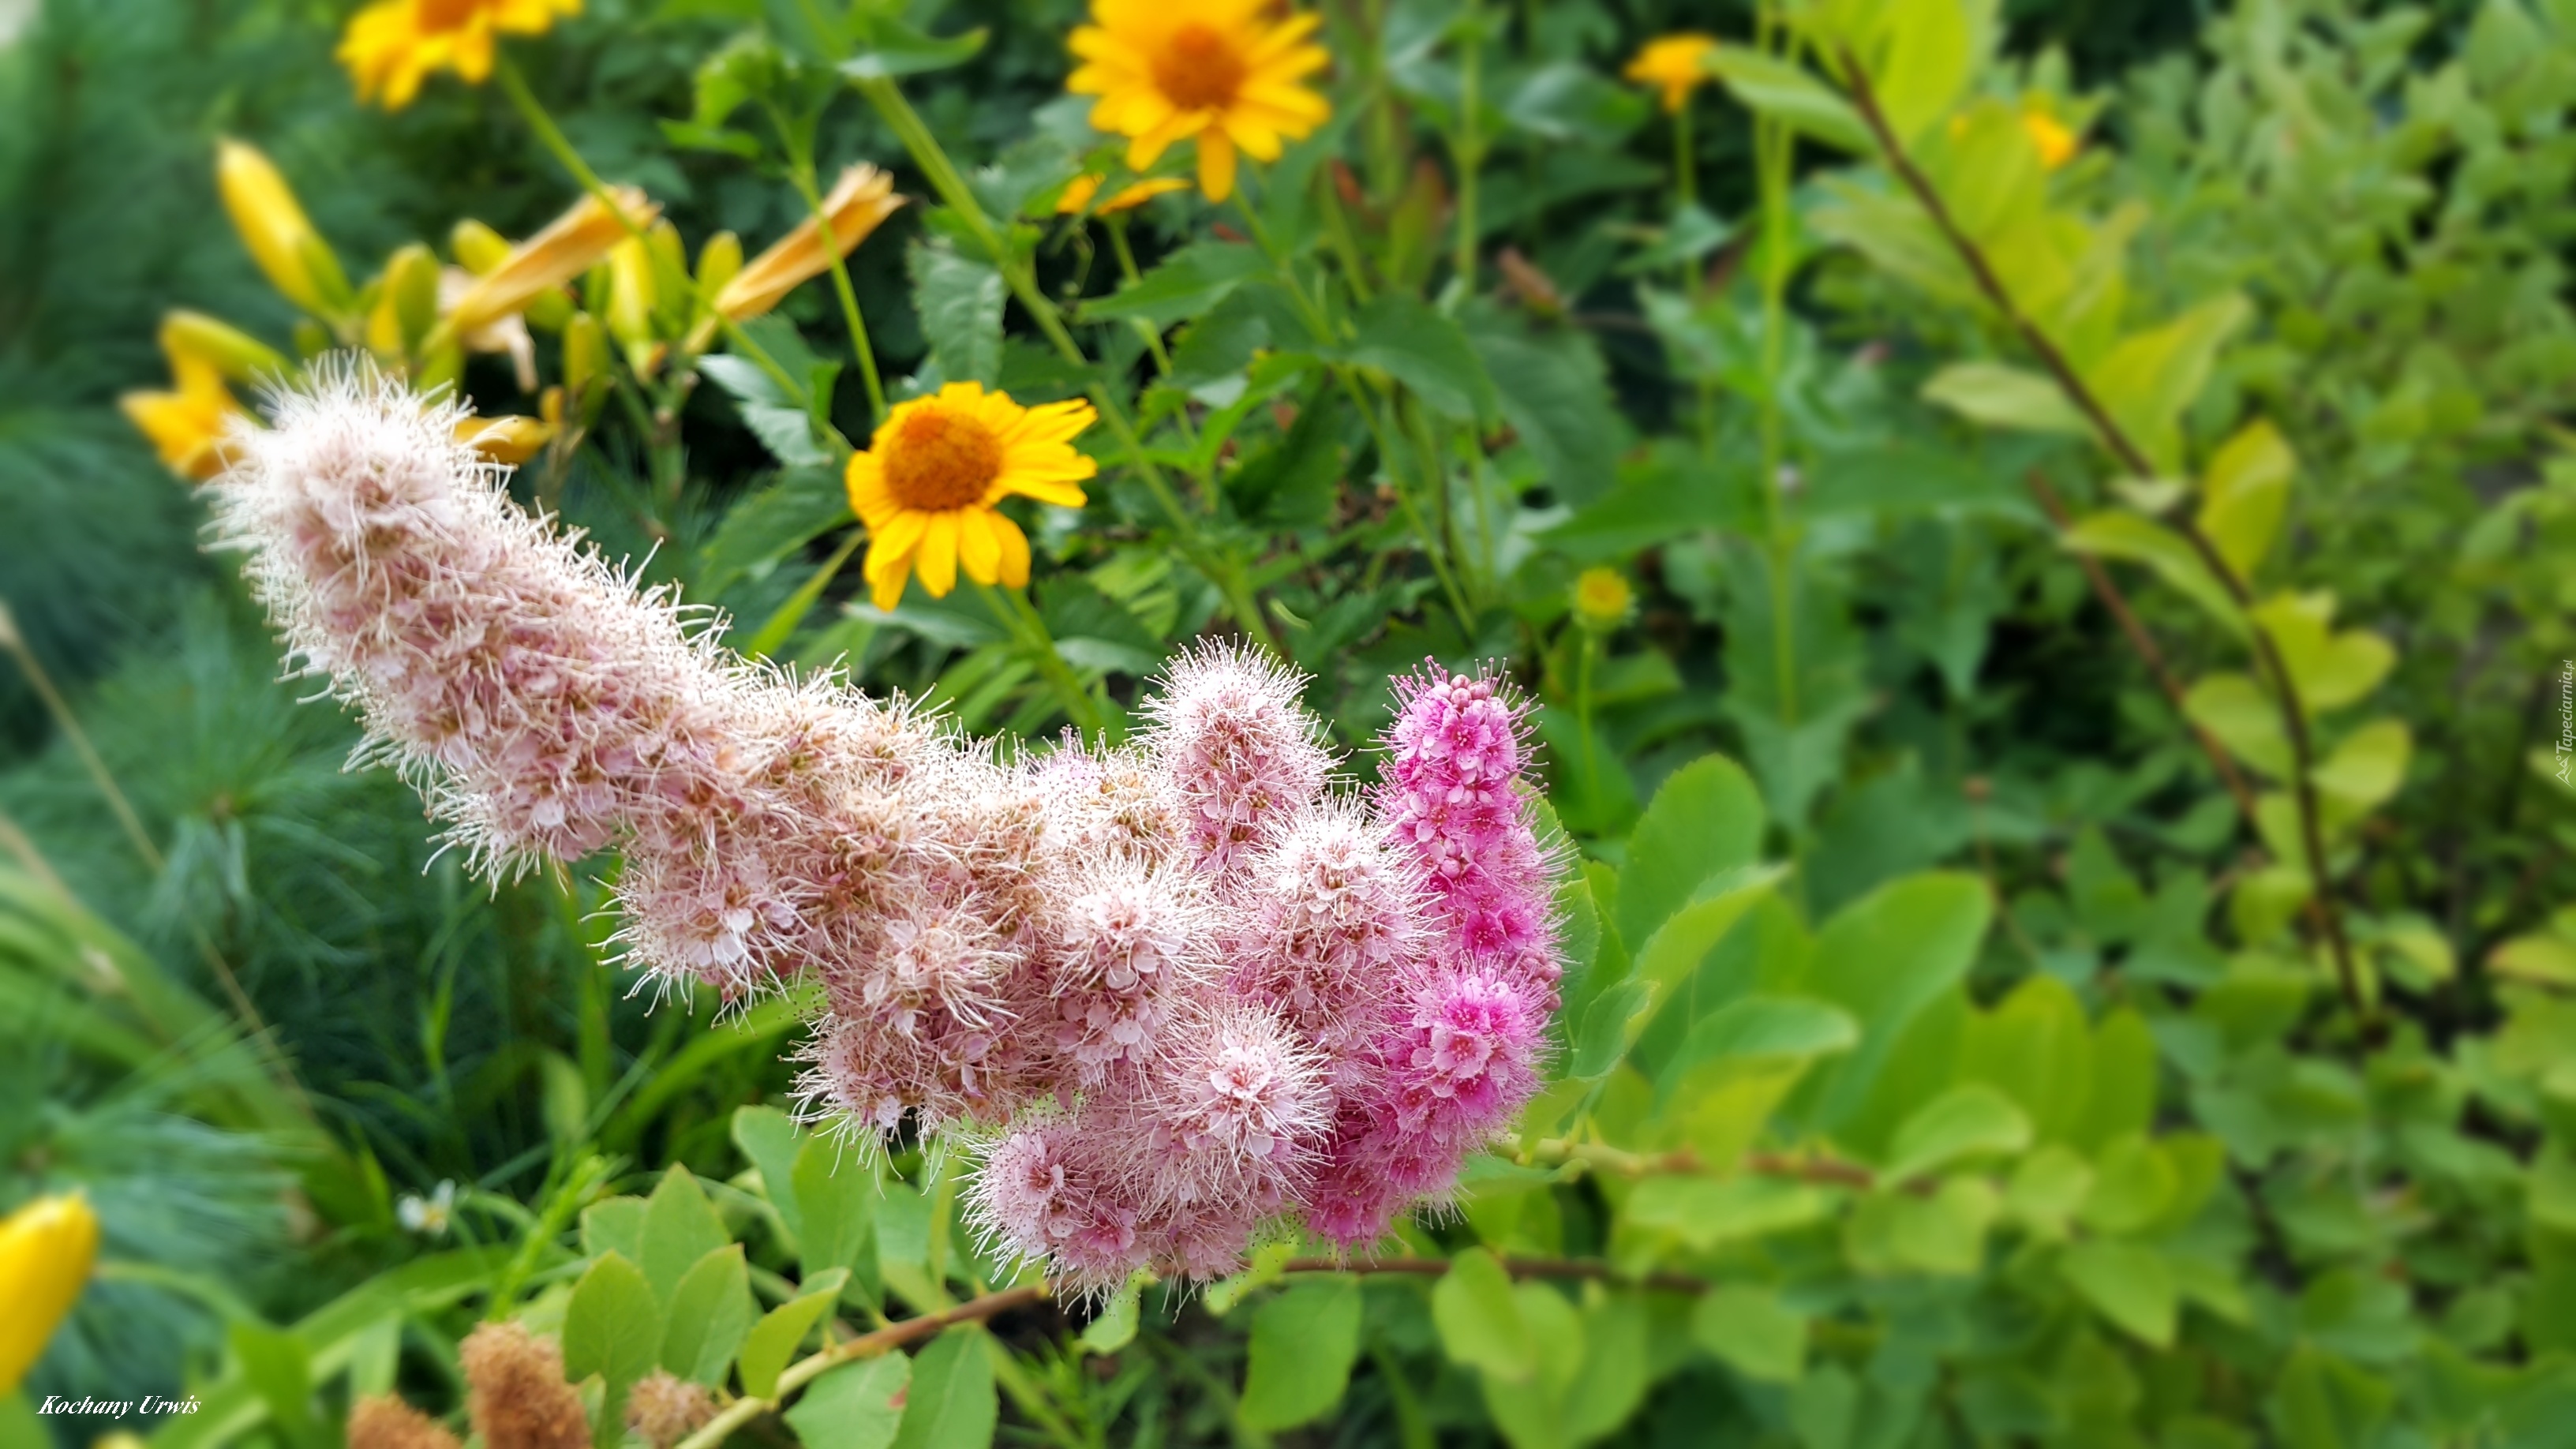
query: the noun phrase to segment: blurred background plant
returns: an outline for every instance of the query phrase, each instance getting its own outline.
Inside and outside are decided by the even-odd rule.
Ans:
[[[43,0],[0,58],[0,1080],[0,1212],[77,1193],[97,1219],[97,1271],[0,1415],[0,1440],[382,1441],[401,1402],[502,1449],[486,1379],[569,1389],[597,1443],[1177,1442],[2515,1444],[2565,1438],[2576,1330],[2576,1017],[2566,665],[2576,531],[2568,297],[2576,9],[2558,0],[1725,4],[1360,0],[1317,7],[1329,117],[1271,116],[1278,154],[1245,137],[1222,203],[1199,137],[1150,156],[1103,132],[1066,42],[1104,3],[496,5],[492,52],[421,49],[421,8]],[[866,1165],[785,1120],[793,1006],[633,999],[608,960],[598,868],[488,888],[440,853],[398,781],[341,769],[355,730],[296,698],[227,561],[196,548],[214,427],[282,366],[342,346],[473,396],[520,495],[729,616],[734,647],[932,700],[977,733],[1122,735],[1140,683],[1201,632],[1240,634],[1290,656],[1346,749],[1375,734],[1390,672],[1497,657],[1540,697],[1571,959],[1547,1093],[1471,1172],[1458,1208],[1352,1272],[1289,1240],[1205,1295],[1055,1304],[986,1261],[955,1221],[953,1164],[916,1146]],[[970,380],[1026,403],[1094,402],[1081,507],[1007,505],[1029,572],[872,599],[843,471],[892,406]],[[33,1415],[49,1395],[197,1394],[201,1413],[158,1420]],[[515,1357],[458,1347],[504,1319],[552,1340]]]

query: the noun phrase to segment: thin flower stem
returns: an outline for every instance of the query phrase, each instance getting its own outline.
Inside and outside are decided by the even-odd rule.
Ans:
[[[1578,728],[1581,738],[1587,784],[1592,799],[1597,802],[1600,797],[1600,782],[1596,750],[1592,728],[1593,702],[1593,679],[1598,640],[1593,630],[1578,623],[1577,630],[1580,637],[1576,687],[1576,705]]]
[[[1140,273],[1127,237],[1125,218],[1112,215],[1103,218],[1123,281],[1131,288],[1140,282]],[[1143,341],[1154,361],[1159,375],[1168,379],[1172,371],[1171,359],[1159,331],[1149,319],[1138,317],[1133,320],[1133,327]]]
[[[2367,1029],[2377,1016],[2364,994],[2333,890],[2319,802],[2312,776],[2314,752],[2304,701],[2269,629],[2252,616],[2254,605],[2250,587],[2191,518],[2179,514],[2161,520],[2185,540],[2243,615],[2260,667],[2269,678],[2292,752],[2292,797],[2297,809],[2310,892],[2304,906],[2310,922],[2326,940],[2346,1006]],[[1847,50],[1837,58],[1854,105],[1895,176],[1925,211],[2003,320],[2040,362],[2123,468],[2138,479],[2154,478],[2159,471],[2049,334],[2022,310],[1982,249],[1965,233],[1934,186],[1910,158],[1886,118],[1865,70]]]
[[[836,294],[869,402],[871,428],[886,416],[887,406],[877,360],[847,269],[845,257],[820,191],[809,137],[799,139],[773,105],[772,121],[789,153],[791,180],[805,201],[818,229]]]
[[[1460,69],[1461,87],[1458,128],[1453,140],[1453,163],[1457,172],[1456,227],[1453,264],[1454,278],[1463,295],[1474,294],[1478,272],[1478,176],[1483,156],[1483,142],[1478,131],[1478,114],[1481,104],[1481,0],[1468,0],[1457,26],[1464,32]]]
[[[503,91],[549,152],[589,194],[607,208],[633,239],[644,240],[643,228],[618,203],[606,184],[580,155],[536,97],[506,52],[496,48],[494,71]]]
[[[1097,741],[1104,728],[1095,700],[1059,654],[1051,631],[1020,589],[998,588],[970,579],[989,610],[1030,657],[1032,663],[1056,695],[1067,716],[1088,741]]]
[[[1678,209],[1686,209],[1696,204],[1695,168],[1694,164],[1695,150],[1689,96],[1685,93],[1682,103],[1673,114],[1673,131],[1675,152],[1674,177]]]

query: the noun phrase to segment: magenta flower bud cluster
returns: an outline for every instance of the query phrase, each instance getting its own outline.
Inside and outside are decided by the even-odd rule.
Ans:
[[[741,661],[716,645],[713,626],[516,508],[498,470],[452,440],[461,414],[357,369],[329,371],[277,404],[274,430],[242,433],[236,465],[213,485],[217,523],[300,663],[364,716],[368,758],[402,769],[478,870],[497,877],[613,847],[624,958],[658,988],[713,989],[729,1002],[800,979],[820,983],[823,1009],[801,1054],[809,1109],[874,1142],[912,1120],[972,1148],[969,1215],[997,1253],[1038,1263],[1062,1288],[1105,1292],[1141,1269],[1202,1279],[1235,1271],[1257,1237],[1305,1229],[1364,1250],[1416,1203],[1446,1201],[1467,1156],[1513,1121],[1536,1088],[1544,1027],[1556,1004],[1550,864],[1526,816],[1526,712],[1500,681],[1429,670],[1401,681],[1381,787],[1363,798],[1333,791],[1334,763],[1289,671],[1225,646],[1177,658],[1128,746],[1094,750],[1073,742],[1010,762],[894,703]]]

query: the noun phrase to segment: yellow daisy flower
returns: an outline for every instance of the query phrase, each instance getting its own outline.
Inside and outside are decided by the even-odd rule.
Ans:
[[[1662,36],[1647,43],[1624,70],[1624,77],[1634,83],[1660,88],[1662,108],[1668,113],[1680,112],[1692,90],[1712,78],[1704,63],[1720,44],[1713,36],[1694,31]]]
[[[1233,193],[1238,149],[1261,161],[1277,160],[1285,140],[1302,139],[1331,117],[1329,103],[1301,82],[1330,63],[1327,51],[1306,42],[1321,20],[1312,12],[1275,19],[1273,0],[1092,0],[1092,24],[1077,27],[1068,39],[1071,52],[1085,62],[1067,79],[1068,92],[1100,96],[1089,120],[1096,129],[1129,138],[1128,166],[1143,171],[1175,142],[1196,137],[1200,188],[1215,202]]]
[[[1578,577],[1572,592],[1572,606],[1579,622],[1595,632],[1607,632],[1626,622],[1634,605],[1634,590],[1623,575],[1608,566],[1585,569]]]
[[[390,111],[409,105],[427,74],[451,70],[470,84],[481,84],[492,72],[497,34],[538,34],[550,29],[556,17],[579,14],[580,0],[379,0],[353,16],[335,55],[351,74],[362,102],[380,102]]]
[[[1097,474],[1097,462],[1073,449],[1070,441],[1096,419],[1094,407],[1080,399],[1028,407],[970,381],[895,406],[874,433],[869,449],[852,455],[845,474],[850,503],[871,534],[863,571],[876,607],[891,610],[900,599],[907,579],[917,574],[934,598],[951,592],[960,566],[976,582],[1022,586],[1029,578],[1030,548],[1024,533],[995,506],[1014,493],[1059,506],[1080,507],[1087,500],[1078,483]]]
[[[1096,214],[1103,215],[1134,209],[1160,195],[1186,189],[1187,181],[1172,177],[1148,178],[1126,186],[1095,207],[1091,205],[1104,180],[1100,174],[1086,174],[1077,177],[1066,185],[1056,205],[1056,213],[1064,215],[1080,214],[1088,209]]]
[[[177,313],[165,321],[159,339],[175,380],[173,390],[128,392],[119,398],[119,407],[153,445],[162,462],[181,478],[202,483],[226,466],[221,449],[236,420],[249,415],[227,386],[228,358],[220,351],[200,344],[197,333],[213,319],[198,319],[197,314]],[[284,372],[283,358],[263,371]]]

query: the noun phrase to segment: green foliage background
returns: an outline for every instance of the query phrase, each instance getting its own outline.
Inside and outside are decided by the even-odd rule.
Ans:
[[[0,54],[0,601],[102,761],[93,773],[19,665],[0,677],[0,1205],[76,1185],[100,1206],[107,1263],[24,1392],[199,1392],[219,1413],[131,1429],[169,1442],[328,1443],[357,1393],[456,1409],[455,1341],[487,1314],[558,1331],[614,1445],[619,1395],[656,1363],[752,1404],[743,1434],[815,1444],[1082,1443],[2525,1444],[2576,1438],[2576,1030],[2571,791],[2556,775],[2576,521],[2567,250],[2576,233],[2576,7],[2550,0],[2434,5],[2013,3],[1952,85],[1922,80],[1950,2],[1805,5],[1790,76],[1728,73],[1696,102],[1699,214],[1675,213],[1665,124],[1611,76],[1644,38],[1687,24],[1745,38],[1771,13],[1749,5],[1497,4],[1482,273],[1447,297],[1457,15],[1429,0],[1333,33],[1383,47],[1406,103],[1390,169],[1351,142],[1369,275],[1437,319],[1388,336],[1387,401],[1437,431],[1437,506],[1504,522],[1414,531],[1377,500],[1420,488],[1313,372],[1280,385],[1301,423],[1253,411],[1211,472],[1213,537],[1249,570],[1345,747],[1366,744],[1393,668],[1498,656],[1540,699],[1572,961],[1548,1094],[1386,1272],[1343,1272],[1285,1245],[1205,1295],[1033,1306],[844,1363],[831,1345],[1006,1289],[953,1220],[954,1164],[922,1144],[863,1166],[783,1118],[793,1010],[636,1000],[606,967],[592,872],[489,889],[434,855],[414,797],[384,773],[344,773],[352,727],[277,681],[274,645],[114,398],[161,381],[152,328],[172,306],[211,311],[283,345],[295,320],[220,221],[208,159],[219,134],[267,149],[344,259],[373,259],[470,216],[524,236],[572,194],[497,95],[444,81],[397,115],[358,110],[330,57],[343,6],[51,0]],[[819,608],[786,612],[848,525],[763,529],[818,486],[717,386],[686,401],[686,498],[640,514],[652,450],[612,419],[557,479],[566,517],[694,591],[796,658],[937,699],[975,730],[1039,737],[1070,718],[1025,644],[955,601],[875,613],[826,575]],[[676,145],[707,57],[762,19],[757,5],[607,2],[520,53],[582,154],[661,199],[684,237],[778,235],[800,215],[777,157]],[[1077,524],[1040,534],[1039,611],[1111,725],[1170,648],[1241,624],[1132,489],[1109,485]],[[934,33],[991,30],[970,61],[904,82],[944,147],[1010,181],[1032,135],[1062,135],[1067,2],[911,6]],[[1050,385],[1021,305],[988,338],[945,333],[906,259],[945,209],[879,114],[846,93],[820,120],[821,157],[878,160],[921,198],[851,258],[853,286],[889,379],[989,340],[1017,389]],[[2025,263],[2005,278],[2153,467],[2129,467],[1967,270],[1869,135],[1832,45],[1849,42],[1968,241]],[[1222,409],[1150,374],[1093,234],[1057,223],[1026,260],[1157,424]],[[1137,252],[1198,388],[1253,375],[1222,339],[1254,307],[1177,287],[1215,216],[1182,199],[1137,214]],[[1567,588],[1593,565],[1636,583],[1634,621],[1596,634],[1569,619]],[[2014,117],[2036,95],[2086,132],[2067,168],[2030,165]],[[2038,300],[2048,247],[2095,244],[2119,285]],[[784,314],[816,358],[848,354],[839,311],[815,283]],[[0,1436],[82,1443],[108,1424],[29,1420],[13,1402]],[[867,402],[845,378],[818,421],[862,438]],[[2161,655],[2145,663],[2086,565],[2097,563]],[[2196,528],[2252,585],[2240,599],[2184,543]],[[1559,309],[1499,271],[1504,246],[1555,285]],[[532,411],[488,358],[467,389]],[[152,853],[134,849],[99,776],[130,802]]]

